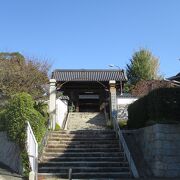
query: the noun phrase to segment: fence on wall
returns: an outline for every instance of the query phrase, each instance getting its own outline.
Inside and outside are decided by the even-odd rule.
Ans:
[[[37,179],[38,169],[38,144],[35,137],[29,122],[27,122],[27,131],[26,129],[27,137],[27,142],[26,142],[28,157],[29,155],[29,160],[32,172],[36,173],[35,174],[35,178],[33,179],[37,180],[38,178]]]

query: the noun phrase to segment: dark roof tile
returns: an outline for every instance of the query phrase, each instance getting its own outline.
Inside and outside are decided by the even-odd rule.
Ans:
[[[107,81],[111,80],[122,81],[127,81],[127,78],[125,72],[122,70],[99,70],[79,69],[75,70],[71,69],[65,69],[63,70],[54,70],[54,72],[52,74],[52,78],[55,79],[57,80],[55,81]]]

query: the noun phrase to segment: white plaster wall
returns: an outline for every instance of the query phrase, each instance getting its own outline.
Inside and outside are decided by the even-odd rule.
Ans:
[[[128,110],[127,110],[129,105],[138,99],[139,98],[130,98],[126,97],[128,98],[122,97],[124,98],[117,98],[117,115],[118,121],[125,120],[127,121],[128,119]]]
[[[68,102],[66,100],[62,100],[58,99],[56,101],[56,122],[61,128],[63,123],[63,122],[68,112]]]
[[[128,103],[128,105],[132,103],[138,99],[139,98],[118,98],[117,100],[117,104],[120,105],[127,105]]]

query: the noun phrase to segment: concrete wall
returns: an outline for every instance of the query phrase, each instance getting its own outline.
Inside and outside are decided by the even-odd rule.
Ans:
[[[154,176],[161,177],[180,177],[180,125],[155,124],[157,125],[155,125],[151,126],[134,131],[134,136],[138,145],[139,145],[142,151],[144,157],[148,165],[151,169],[154,175]]]
[[[18,146],[14,143],[8,140],[6,133],[7,132],[0,132],[0,162],[1,162],[6,165],[10,167],[11,169],[20,174],[22,174],[22,166],[20,158],[20,151]]]
[[[56,122],[61,128],[63,123],[63,122],[68,112],[68,102],[65,100],[57,99],[56,102]]]

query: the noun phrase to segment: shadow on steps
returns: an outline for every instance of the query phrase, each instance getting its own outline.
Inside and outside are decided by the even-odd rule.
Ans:
[[[72,179],[96,179],[105,178],[111,179],[130,178],[131,176],[129,166],[127,161],[124,157],[124,152],[119,149],[118,140],[116,139],[115,132],[111,130],[78,130],[76,131],[67,131],[51,132],[48,141],[47,146],[45,147],[41,163],[39,165],[39,175],[45,179],[50,178],[68,178],[68,173],[70,168],[72,168]]]

